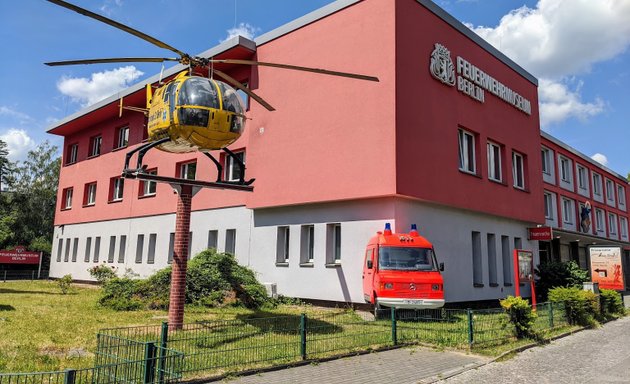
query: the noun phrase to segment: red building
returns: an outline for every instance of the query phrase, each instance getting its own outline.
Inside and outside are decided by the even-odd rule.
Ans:
[[[194,196],[191,229],[193,254],[207,247],[234,253],[240,262],[257,270],[262,281],[276,285],[279,293],[297,297],[361,303],[362,248],[373,234],[388,222],[404,233],[412,222],[436,247],[437,258],[447,266],[444,275],[447,302],[497,298],[512,294],[512,249],[538,250],[538,241],[528,241],[527,229],[545,223],[544,189],[560,195],[553,185],[543,183],[536,79],[430,1],[343,0],[336,2],[250,41],[240,36],[202,53],[203,57],[252,59],[369,74],[380,78],[379,84],[268,68],[226,66],[221,70],[246,83],[278,110],[271,113],[254,102],[249,103],[246,133],[229,148],[241,154],[247,165],[247,176],[256,178],[254,193],[205,189]],[[172,253],[176,197],[168,185],[120,179],[125,153],[146,139],[144,115],[126,111],[118,118],[118,95],[102,101],[58,122],[49,132],[64,137],[64,157],[60,178],[51,277],[72,273],[76,279],[89,279],[86,268],[104,262],[145,276],[169,263]],[[161,175],[216,180],[215,166],[202,154],[179,155],[156,151],[147,153],[144,163]],[[121,92],[126,104],[145,106],[144,83]],[[236,178],[239,170],[222,156],[227,178]],[[551,149],[572,158],[574,152],[561,144]],[[185,68],[178,65],[165,73],[169,77]],[[627,218],[618,207],[605,210]],[[613,173],[601,172],[625,188]],[[547,148],[558,142],[544,138]],[[585,165],[595,166],[581,157]],[[568,235],[571,230],[559,225]]]

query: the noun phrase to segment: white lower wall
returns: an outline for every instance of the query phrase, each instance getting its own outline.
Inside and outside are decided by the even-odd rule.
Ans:
[[[191,220],[192,248],[193,255],[206,248],[208,244],[208,230],[218,230],[218,251],[225,251],[226,229],[236,229],[236,255],[239,263],[249,266],[256,271],[261,282],[277,283],[278,293],[291,297],[347,302],[363,302],[362,285],[362,268],[365,245],[376,232],[383,230],[385,223],[390,222],[395,232],[408,232],[411,223],[416,223],[421,234],[434,244],[439,262],[445,262],[445,295],[448,302],[496,299],[515,293],[504,277],[501,236],[508,236],[510,247],[510,263],[515,238],[521,238],[522,248],[534,251],[536,265],[538,261],[537,242],[527,241],[527,228],[530,224],[483,214],[397,198],[376,199],[253,210],[242,207],[193,212]],[[128,269],[144,277],[167,265],[170,232],[174,232],[175,215],[158,216],[62,226],[55,228],[50,276],[57,277],[70,273],[75,279],[90,280],[87,268],[107,261],[110,235],[117,239],[113,264],[121,274]],[[327,225],[341,224],[341,262],[335,266],[327,262]],[[301,237],[301,225],[314,225],[314,261],[306,265],[300,263]],[[481,279],[484,286],[473,286],[472,231],[479,232],[481,237]],[[290,234],[288,263],[277,263],[278,226],[289,226]],[[496,284],[490,284],[487,239],[488,232],[496,236]],[[93,262],[93,248],[89,262],[84,262],[87,237],[92,237],[92,249],[96,235],[101,237],[99,262]],[[157,233],[155,264],[147,264],[149,234]],[[127,236],[124,262],[118,263],[120,235]],[[136,262],[138,234],[145,234],[141,263]],[[77,260],[72,262],[75,237],[78,241]],[[64,261],[66,250],[66,239],[71,239],[68,261]],[[57,262],[59,239],[63,240],[60,258]],[[523,286],[521,294],[527,297],[529,290]]]

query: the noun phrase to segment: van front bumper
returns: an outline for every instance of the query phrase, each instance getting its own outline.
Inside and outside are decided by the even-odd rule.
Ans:
[[[421,299],[399,298],[395,298],[377,297],[377,304],[381,306],[398,308],[411,309],[428,309],[439,308],[443,307],[445,303],[444,299]]]

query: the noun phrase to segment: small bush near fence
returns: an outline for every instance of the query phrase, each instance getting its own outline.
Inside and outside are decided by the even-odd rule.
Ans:
[[[598,296],[592,292],[583,290],[579,288],[575,287],[566,288],[562,287],[558,287],[549,290],[549,299],[553,302],[562,302],[565,304],[568,318],[570,324],[585,326],[593,326],[597,325],[596,317],[600,314]]]
[[[537,316],[532,310],[532,308],[527,301],[520,297],[509,296],[505,299],[500,301],[501,307],[505,310],[509,317],[511,323],[513,324],[517,339],[534,336],[533,328]]]
[[[617,318],[621,316],[625,315],[626,312],[621,295],[617,291],[605,289],[600,289],[600,298],[601,314],[604,320],[609,320]]]

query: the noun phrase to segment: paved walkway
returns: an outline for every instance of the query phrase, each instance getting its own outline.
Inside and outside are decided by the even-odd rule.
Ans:
[[[410,347],[344,358],[336,360],[236,378],[231,378],[224,381],[233,384],[285,384],[301,383],[351,384],[386,383],[404,384],[429,383],[458,372],[474,368],[486,363],[489,359],[484,357],[448,351],[442,352],[420,347]]]

